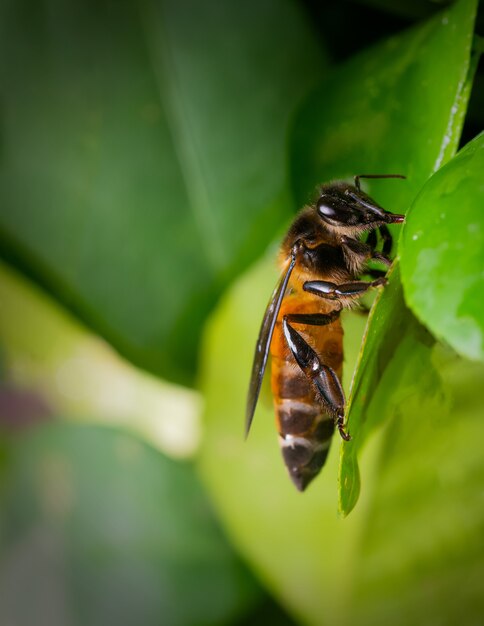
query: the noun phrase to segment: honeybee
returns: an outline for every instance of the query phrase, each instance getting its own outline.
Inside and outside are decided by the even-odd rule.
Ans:
[[[356,299],[372,288],[385,286],[385,270],[368,269],[367,264],[371,260],[390,266],[389,254],[392,246],[392,238],[387,224],[402,223],[405,216],[388,212],[360,189],[360,178],[406,178],[400,174],[354,176],[354,186],[341,181],[321,186],[316,202],[302,209],[290,227],[281,246],[279,260],[283,272],[266,309],[256,346],[246,409],[246,436],[251,426],[269,354],[272,360],[271,384],[281,451],[290,476],[298,491],[303,491],[324,466],[328,453],[333,432],[336,427],[344,441],[350,439],[345,420],[345,398],[341,383],[343,356],[343,331],[340,319],[341,310],[356,303]],[[381,253],[377,251],[378,232],[382,241]],[[364,273],[374,280],[364,281],[358,279]],[[359,239],[366,231],[368,235],[365,243]]]

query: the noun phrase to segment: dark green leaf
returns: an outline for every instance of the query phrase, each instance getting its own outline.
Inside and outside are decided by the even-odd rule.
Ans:
[[[450,0],[355,0],[360,4],[365,5],[389,13],[410,19],[421,19],[430,15],[435,12],[437,8],[444,8],[450,4]]]
[[[133,361],[171,380],[188,381],[194,373],[200,326],[224,285],[266,246],[274,230],[289,212],[284,170],[284,143],[287,120],[297,102],[323,71],[322,55],[299,9],[290,0],[242,3],[155,1],[102,2],[4,1],[0,10],[0,73],[2,84],[2,167],[0,175],[0,241],[4,256],[35,278]]]
[[[191,466],[169,460],[130,435],[106,429],[62,424],[49,424],[29,433],[1,441],[0,526],[0,623],[5,624],[64,626],[73,624],[106,625],[195,625],[224,623],[254,602],[256,587],[222,537]]]
[[[401,259],[402,275],[408,305],[436,337],[444,339],[458,352],[473,359],[484,359],[484,301],[482,297],[484,290],[484,177],[484,133],[463,148],[453,160],[435,174],[424,187],[410,210],[402,237]]]

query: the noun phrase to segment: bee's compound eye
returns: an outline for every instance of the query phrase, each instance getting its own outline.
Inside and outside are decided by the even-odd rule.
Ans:
[[[331,205],[330,200],[329,202],[327,198],[323,197],[318,200],[317,205],[317,210],[320,215],[324,218],[328,218],[337,220],[341,212],[335,207]]]
[[[316,206],[319,215],[323,220],[327,221],[331,224],[342,225],[344,226],[353,224],[358,218],[343,199],[325,196],[323,195],[318,199]]]

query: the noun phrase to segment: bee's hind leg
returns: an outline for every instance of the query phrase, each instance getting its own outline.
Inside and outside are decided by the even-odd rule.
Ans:
[[[328,324],[335,320],[339,314],[339,310],[329,314],[287,315],[283,317],[283,332],[288,345],[295,359],[302,371],[313,384],[325,404],[334,416],[336,426],[342,438],[347,441],[351,438],[345,429],[345,397],[340,381],[332,368],[322,363],[318,355],[297,331],[293,328],[289,322],[316,325]]]

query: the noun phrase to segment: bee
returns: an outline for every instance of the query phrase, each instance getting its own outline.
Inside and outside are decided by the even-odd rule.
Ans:
[[[271,384],[281,451],[288,472],[297,489],[302,492],[320,471],[326,460],[335,427],[345,442],[350,439],[345,420],[345,398],[341,383],[343,358],[343,331],[340,319],[342,309],[356,304],[358,298],[369,290],[386,285],[385,270],[369,269],[366,264],[372,260],[389,267],[392,238],[387,224],[403,223],[405,216],[388,212],[360,189],[360,178],[406,178],[397,174],[355,176],[353,185],[343,182],[336,182],[320,186],[317,200],[299,212],[289,229],[281,246],[279,258],[282,274],[266,309],[256,345],[246,409],[246,436],[250,429],[268,359],[271,353]],[[381,252],[377,251],[378,233],[382,241]],[[362,274],[368,275],[372,281],[359,280]],[[359,239],[364,232],[368,233],[365,243]]]

